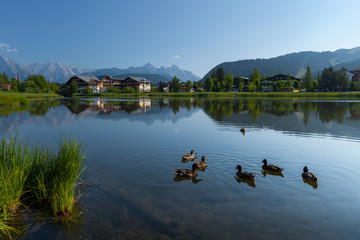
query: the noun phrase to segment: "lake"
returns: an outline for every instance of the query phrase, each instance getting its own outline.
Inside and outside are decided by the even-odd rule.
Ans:
[[[70,220],[57,220],[40,213],[25,209],[22,223],[29,226],[20,239],[359,239],[360,201],[359,151],[360,147],[360,101],[329,100],[193,99],[139,99],[133,100],[75,99],[62,99],[31,102],[28,107],[0,108],[0,133],[4,136],[17,133],[31,144],[45,144],[51,146],[57,143],[61,135],[74,136],[83,143],[87,158],[84,185],[77,187],[82,195],[76,204],[73,216]],[[183,162],[181,156],[193,149],[197,152],[198,160],[203,156],[207,157],[208,166],[194,179],[175,179],[174,170],[178,168],[190,169],[193,162]],[[265,157],[270,163],[285,168],[282,176],[262,172],[262,162]],[[239,163],[245,171],[256,173],[255,182],[237,180],[235,168]],[[303,181],[301,175],[304,165],[319,178],[318,184],[309,184]],[[244,136],[240,131],[241,126],[247,128]]]

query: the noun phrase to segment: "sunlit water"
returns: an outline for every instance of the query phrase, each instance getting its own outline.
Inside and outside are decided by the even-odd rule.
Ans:
[[[83,143],[87,153],[87,172],[84,179],[87,184],[79,188],[82,194],[72,220],[60,223],[52,219],[27,217],[26,224],[31,224],[21,238],[32,239],[341,239],[360,239],[360,197],[359,155],[360,143],[360,101],[319,101],[231,100],[130,100],[106,100],[67,100],[32,103],[28,109],[1,109],[0,132],[6,136],[8,128],[13,135],[16,131],[31,144],[55,144],[61,135],[74,136]],[[198,160],[205,154],[209,166],[194,180],[174,181],[174,168],[191,168],[192,162],[182,163],[181,156],[193,149],[198,153]],[[257,174],[254,183],[236,181],[236,164],[241,164],[243,169]],[[263,175],[261,167],[264,157],[270,163],[284,168],[283,177],[269,174]],[[320,178],[317,186],[305,183],[300,176],[305,165]],[[245,136],[239,131],[242,126],[246,128]]]

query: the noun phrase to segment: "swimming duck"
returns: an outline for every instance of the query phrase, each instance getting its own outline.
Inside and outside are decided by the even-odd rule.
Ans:
[[[204,156],[203,155],[201,161],[199,161],[195,162],[195,163],[199,169],[202,169],[206,167],[207,165],[208,164],[204,161],[208,159]]]
[[[265,159],[263,159],[262,163],[263,161],[263,164],[262,169],[273,172],[280,172],[284,170],[284,168],[281,168],[274,165],[267,165],[267,160]]]
[[[305,180],[309,181],[318,182],[318,177],[314,174],[310,172],[308,172],[308,169],[306,165],[303,169],[302,178]]]
[[[194,163],[191,170],[189,169],[177,169],[174,171],[175,175],[185,177],[196,177],[198,174],[197,167],[198,166]]]
[[[242,169],[241,165],[237,165],[235,169],[238,169],[238,172],[236,173],[237,177],[244,179],[248,179],[252,180],[254,179],[256,175],[252,173],[248,172],[243,172]]]
[[[246,131],[246,129],[244,127],[240,129],[240,132],[244,133],[242,134],[244,135]]]
[[[190,154],[184,154],[182,157],[183,160],[192,160],[196,157],[193,155],[197,153],[193,150],[191,150]]]

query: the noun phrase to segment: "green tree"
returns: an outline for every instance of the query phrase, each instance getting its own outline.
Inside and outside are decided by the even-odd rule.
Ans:
[[[186,83],[186,92],[190,92],[193,86],[191,81],[189,79]]]
[[[303,80],[303,85],[304,83],[303,87],[307,90],[305,91],[313,91],[314,87],[314,82],[311,71],[310,67],[308,66],[306,71],[305,76]]]
[[[206,91],[211,92],[213,90],[214,86],[214,82],[212,77],[208,77],[205,81],[205,86],[204,86]]]
[[[50,90],[55,93],[57,93],[59,90],[59,86],[55,83],[51,83],[50,86]]]
[[[175,76],[174,77],[171,81],[170,86],[170,91],[173,92],[179,92],[181,88],[181,84],[179,79]]]
[[[256,69],[258,68],[254,68],[254,69],[250,77],[251,81],[255,82],[255,81],[259,80],[260,82],[260,75],[258,70]]]
[[[350,91],[355,91],[356,89],[356,83],[352,81],[350,84]]]
[[[297,80],[295,80],[293,84],[293,86],[295,89],[299,89],[300,85],[300,82]]]
[[[93,94],[93,90],[89,87],[85,87],[83,90],[83,91],[85,95],[89,95]]]
[[[238,91],[243,91],[244,87],[245,86],[243,82],[240,82],[239,85],[238,89],[240,90]]]
[[[70,90],[71,94],[78,93],[79,90],[78,85],[76,81],[72,81],[70,84]]]
[[[11,83],[12,87],[18,87],[19,85],[19,83],[17,79],[15,78],[11,78]]]
[[[348,89],[349,81],[347,77],[346,70],[347,69],[343,68],[337,71],[335,70],[331,67],[327,68],[326,68],[322,71],[321,76],[318,83],[318,87],[319,91],[345,91]]]
[[[9,84],[10,82],[8,77],[6,73],[4,72],[3,72],[0,77],[0,83],[5,84]]]
[[[248,85],[249,90],[253,92],[254,91],[256,90],[256,86],[254,82],[250,82],[249,87]]]
[[[234,83],[234,79],[232,74],[226,73],[225,77],[225,81],[226,85],[225,83],[227,89],[225,90],[229,91],[232,91]]]
[[[288,75],[285,83],[285,88],[289,91],[290,90],[292,86],[291,79],[290,75]]]

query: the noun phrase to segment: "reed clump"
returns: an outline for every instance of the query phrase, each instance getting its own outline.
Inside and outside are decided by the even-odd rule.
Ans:
[[[30,147],[27,143],[23,143],[16,133],[14,137],[10,136],[7,138],[0,139],[0,235],[7,235],[16,230],[7,224],[9,218],[11,218],[22,204],[25,197],[27,202],[34,201],[50,209],[55,216],[62,216],[71,214],[73,206],[79,196],[75,193],[75,188],[83,173],[84,169],[83,165],[85,157],[81,144],[73,138],[62,137],[58,142],[58,147],[57,151],[52,151],[43,146]]]

